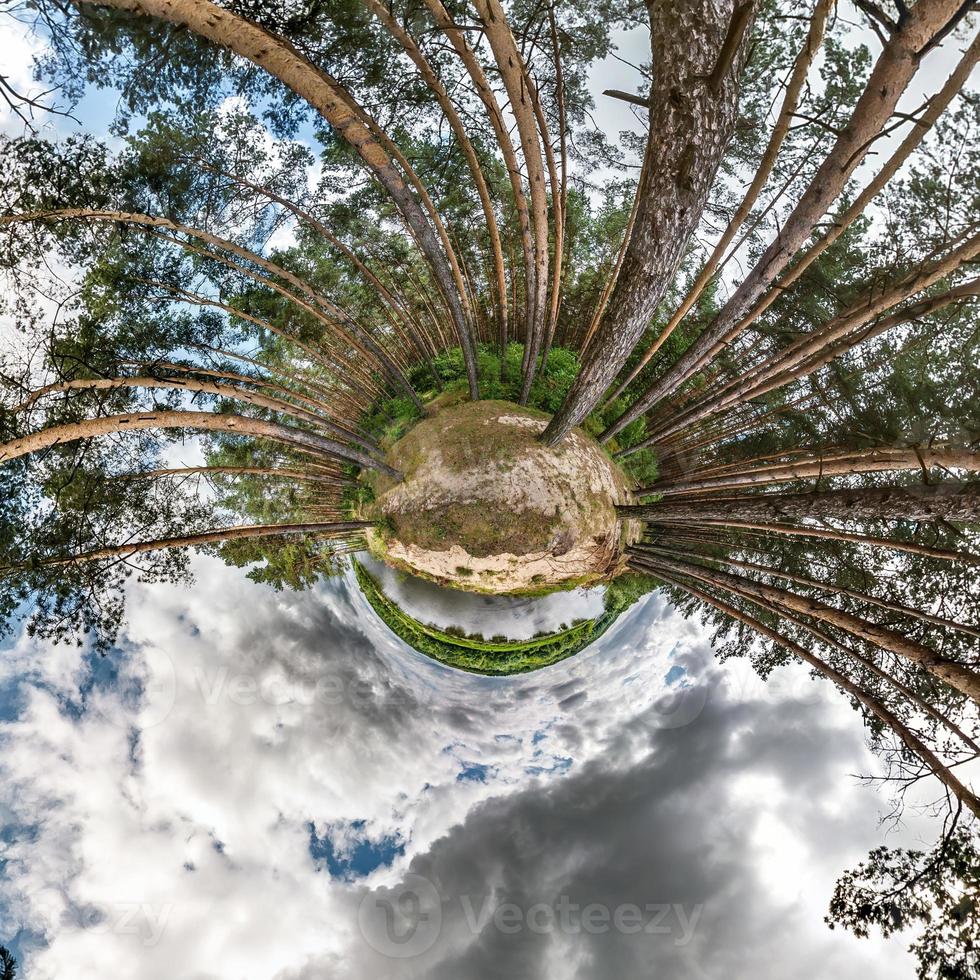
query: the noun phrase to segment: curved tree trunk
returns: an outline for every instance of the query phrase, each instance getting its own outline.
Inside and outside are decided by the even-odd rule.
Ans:
[[[914,690],[855,649],[844,644],[811,623],[794,615],[784,607],[778,607],[755,597],[748,597],[738,593],[743,599],[747,598],[752,602],[809,633],[813,637],[859,663],[874,675],[893,687],[928,716],[951,732],[975,753],[980,753],[980,746],[955,723]],[[655,563],[647,566],[653,574],[657,574]],[[726,564],[742,564],[735,562],[726,562]]]
[[[782,292],[789,288],[824,251],[828,248],[864,213],[868,206],[894,176],[919,145],[955,97],[963,88],[980,58],[980,33],[978,33],[941,90],[930,99],[924,112],[916,118],[907,136],[885,164],[841,216],[819,240],[803,252],[793,265],[782,274],[773,288],[755,305],[749,316],[754,321],[769,307]]]
[[[743,623],[761,635],[775,641],[828,678],[841,689],[855,698],[887,727],[896,733],[909,750],[920,759],[933,773],[971,812],[980,818],[980,801],[922,741],[884,705],[844,675],[807,650],[751,616],[699,588],[671,576],[662,576],[671,584],[710,604],[720,611]]]
[[[19,409],[28,406],[41,396],[61,392],[89,390],[116,390],[124,388],[170,390],[194,392],[239,401],[275,412],[320,427],[341,440],[355,442],[371,454],[381,455],[377,446],[369,445],[317,414],[303,409],[281,399],[270,397],[235,386],[216,382],[193,379],[135,376],[118,378],[81,379],[50,385],[33,393]],[[254,378],[251,383],[259,383]]]
[[[474,5],[481,20],[505,88],[516,123],[530,190],[535,269],[532,319],[528,325],[529,337],[525,342],[522,404],[526,402],[545,328],[549,261],[549,235],[547,200],[542,151],[533,105],[532,83],[499,0],[474,0]]]
[[[554,253],[551,265],[551,277],[550,296],[543,320],[543,330],[539,351],[542,369],[546,362],[551,346],[561,299],[561,283],[564,252],[565,221],[563,208],[564,184],[559,179],[548,123],[536,86],[528,75],[528,85],[533,109],[541,135],[551,191],[554,237]],[[527,404],[537,368],[537,358],[529,358],[528,369],[523,380],[521,398],[521,404]]]
[[[186,428],[246,435],[303,447],[319,455],[348,460],[363,468],[376,470],[398,481],[403,475],[386,464],[356,449],[307,431],[264,420],[229,414],[189,411],[150,411],[90,419],[80,422],[54,426],[0,445],[0,463],[61,444],[113,433],[142,430]]]
[[[506,121],[481,64],[467,41],[463,32],[455,23],[441,0],[424,0],[441,32],[447,37],[470,76],[479,97],[485,108],[507,168],[519,224],[525,271],[526,291],[525,330],[534,320],[533,302],[536,294],[534,245],[532,239],[529,209],[522,182],[521,169]]]
[[[156,231],[149,233],[189,252],[219,263],[280,295],[283,299],[301,309],[327,328],[327,336],[334,340],[333,344],[326,343],[326,337],[321,342],[325,357],[329,353],[334,359],[333,370],[355,375],[370,389],[382,394],[384,385],[375,383],[365,367],[357,362],[346,347],[352,348],[413,401],[420,412],[424,412],[424,407],[399,366],[375,341],[373,337],[344,312],[291,273],[279,267],[275,275],[280,275],[305,294],[305,298],[286,288],[273,277],[256,271],[230,257]],[[255,264],[272,265],[260,258]]]
[[[117,557],[126,557],[155,550],[206,545],[231,540],[298,534],[332,535],[360,531],[373,526],[375,522],[350,521],[346,522],[321,522],[290,524],[248,525],[233,526],[216,530],[181,536],[129,543],[97,549],[65,558],[50,559],[42,563],[48,566],[66,565]]]
[[[895,327],[935,312],[952,303],[980,295],[980,280],[970,280],[936,296],[929,297],[875,323],[871,322],[892,307],[931,287],[964,265],[973,262],[980,253],[980,235],[974,235],[939,261],[918,271],[884,291],[873,288],[869,297],[746,371],[722,387],[710,398],[702,397],[694,407],[657,430],[643,441],[642,445],[652,444],[729,407],[762,395],[808,375],[847,351]]]
[[[980,700],[980,673],[962,664],[943,657],[935,651],[897,632],[821,602],[811,597],[806,597],[747,578],[666,557],[657,557],[653,562],[656,567],[694,578],[724,590],[753,597],[784,606],[795,612],[820,620],[874,645],[892,652],[916,664],[979,704]]]
[[[111,478],[121,480],[154,479],[173,476],[180,477],[198,475],[244,475],[267,476],[275,478],[340,487],[358,485],[356,480],[338,475],[334,476],[323,475],[310,471],[273,467],[214,466],[210,465],[166,468],[120,474]]]
[[[469,327],[447,258],[424,210],[411,192],[401,175],[368,127],[362,122],[333,82],[324,72],[312,64],[287,40],[232,12],[207,0],[79,0],[80,5],[108,7],[158,18],[181,26],[253,63],[276,78],[303,99],[323,117],[336,133],[350,145],[389,195],[410,229],[429,265],[444,297],[462,343],[472,398],[478,397],[475,354],[465,338],[471,338]]]
[[[926,471],[932,468],[963,469],[973,472],[980,472],[980,453],[942,447],[930,446],[921,448],[899,449],[875,448],[859,452],[832,454],[826,457],[818,455],[788,463],[754,467],[707,478],[659,482],[637,490],[636,495],[655,494],[669,495],[734,489],[747,486],[764,486],[805,479],[819,479],[845,475],[910,470]]]
[[[668,527],[684,528],[688,527],[711,531],[747,531],[789,537],[806,537],[816,539],[831,540],[896,551],[944,561],[980,566],[980,556],[964,551],[953,551],[912,542],[900,541],[863,534],[811,526],[800,526],[768,522],[758,523],[733,519],[718,519],[706,518],[700,521],[664,525]]]
[[[703,560],[733,568],[759,572],[774,578],[795,583],[827,593],[833,593],[863,603],[875,606],[911,619],[916,619],[949,630],[961,631],[980,639],[980,630],[909,607],[882,599],[861,591],[846,588],[831,582],[820,581],[754,562],[739,560],[729,557],[723,558],[700,552],[665,548],[644,544],[637,544],[628,549],[632,553],[644,554],[650,551],[676,557],[682,554],[687,558]]]
[[[499,329],[502,337],[506,337],[508,330],[508,291],[501,239],[491,196],[481,164],[461,118],[444,85],[415,41],[406,29],[399,24],[386,5],[379,0],[362,0],[392,35],[397,39],[418,69],[425,82],[435,95],[465,156],[481,202],[490,242],[498,302]]]
[[[228,240],[202,229],[194,228],[161,216],[101,209],[71,208],[31,212],[0,217],[0,226],[12,224],[51,220],[73,220],[131,224],[151,229],[164,229],[183,234],[229,253],[238,259],[252,264],[263,270],[268,276],[252,272],[239,263],[215,253],[198,249],[192,245],[166,235],[157,235],[162,239],[187,250],[203,254],[236,270],[271,288],[288,300],[300,306],[332,330],[341,330],[343,339],[352,344],[366,357],[375,361],[384,372],[411,397],[419,410],[424,412],[424,408],[401,369],[375,342],[364,328],[345,312],[323,296],[296,274]],[[271,277],[280,277],[308,298],[307,302],[280,286]]]
[[[325,428],[336,437],[359,446],[369,452],[380,452],[377,443],[365,434],[334,422],[338,416],[343,417],[343,412],[338,412],[336,404],[341,394],[337,391],[330,392],[330,396],[335,402],[334,406],[328,405],[320,399],[313,397],[317,392],[315,384],[281,368],[266,364],[243,354],[200,345],[186,345],[190,348],[232,359],[240,360],[270,374],[277,374],[305,389],[303,395],[294,389],[262,377],[251,376],[231,371],[224,371],[160,360],[148,361],[122,360],[121,364],[143,369],[150,368],[171,372],[181,375],[197,375],[236,381],[263,390],[275,391],[309,409]]]
[[[857,488],[800,493],[764,493],[734,497],[708,498],[691,501],[664,501],[652,504],[618,506],[617,511],[624,517],[632,517],[658,522],[697,522],[701,520],[742,520],[756,523],[812,520],[835,520],[980,521],[980,481],[894,487]]]
[[[358,395],[379,396],[383,389],[369,376],[348,365],[340,359],[333,360],[327,355],[333,352],[315,347],[305,342],[295,335],[257,316],[222,302],[164,282],[140,279],[140,283],[162,290],[179,301],[187,304],[217,309],[222,311],[231,317],[240,319],[262,330],[267,330],[304,353],[312,362],[325,368],[334,380],[351,374],[364,384],[365,390]],[[325,394],[336,400],[340,395],[339,389],[331,390],[324,388],[322,384],[308,378],[297,379],[288,373],[286,375],[320,393]],[[273,369],[238,352],[224,351],[224,355],[253,363],[269,371]],[[336,406],[332,406],[334,418],[342,417],[342,413],[337,412]],[[282,373],[282,369],[277,367],[276,372]],[[205,347],[206,350],[218,350]]]
[[[542,365],[546,364],[551,347],[557,335],[557,326],[562,300],[563,281],[567,228],[568,198],[568,132],[564,73],[554,5],[550,5],[548,11],[549,26],[555,75],[557,119],[559,128],[559,148],[561,173],[557,191],[552,190],[557,202],[555,208],[555,244],[552,283],[552,294],[548,324],[548,332],[542,359]],[[547,150],[551,149],[540,98],[535,98],[535,106]],[[553,161],[551,165],[553,187],[555,171]]]
[[[650,96],[649,145],[650,165],[644,169],[637,215],[621,269],[604,316],[566,399],[541,437],[545,445],[554,445],[574,426],[582,423],[605,393],[647,328],[675,273],[690,237],[699,223],[715,175],[736,123],[740,73],[747,47],[748,25],[739,15],[752,4],[698,0],[681,4],[659,0],[649,5],[655,75]],[[729,27],[741,21],[741,31],[735,50],[724,56]]]
[[[361,365],[352,355],[352,350],[376,367],[378,371],[419,405],[418,398],[398,365],[372,338],[342,311],[307,286],[300,286],[309,295],[306,299],[286,288],[272,277],[256,271],[230,257],[156,231],[150,231],[151,235],[212,261],[217,262],[276,293],[288,302],[301,309],[327,328],[327,332],[320,342],[324,357],[333,356],[332,370],[358,377],[368,390],[373,390],[380,395],[384,390],[384,385],[375,382],[365,365]],[[328,337],[334,343],[327,343]]]
[[[454,325],[467,370],[468,379],[476,379],[476,361],[474,327],[475,323],[461,265],[462,261],[455,248],[448,231],[430,194],[408,158],[398,146],[342,85],[324,72],[325,76],[335,88],[350,110],[378,141],[380,145],[396,162],[420,201],[424,212],[431,221],[448,261],[453,293],[460,300],[465,328],[462,333],[454,316],[450,300],[439,290],[451,321]]]
[[[353,250],[310,212],[266,186],[255,183],[237,174],[211,167],[200,161],[202,168],[232,181],[263,196],[285,208],[315,231],[349,260],[370,286],[375,289],[390,312],[392,321],[400,321],[411,345],[421,360],[425,362],[433,376],[440,382],[430,358],[431,339],[410,315],[403,298],[395,295]],[[422,340],[429,342],[429,348]]]

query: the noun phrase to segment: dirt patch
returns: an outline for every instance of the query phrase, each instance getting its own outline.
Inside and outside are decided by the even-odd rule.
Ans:
[[[564,584],[594,581],[607,576],[620,560],[623,531],[615,515],[615,504],[629,499],[628,480],[593,438],[576,429],[556,447],[545,447],[536,440],[549,416],[502,401],[480,401],[448,406],[420,423],[390,449],[387,459],[406,476],[401,484],[377,483],[376,515],[385,518],[388,532],[372,535],[372,550],[391,564],[455,587],[488,592],[540,591]]]

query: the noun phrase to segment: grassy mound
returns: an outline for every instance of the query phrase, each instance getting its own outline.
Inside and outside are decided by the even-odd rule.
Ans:
[[[653,577],[630,573],[615,579],[606,590],[603,613],[598,617],[574,623],[569,629],[520,641],[465,636],[425,624],[410,616],[386,595],[375,578],[355,559],[353,563],[356,578],[365,598],[393,633],[417,651],[449,667],[473,673],[496,676],[528,672],[549,666],[576,654],[597,640],[628,607],[659,584]]]

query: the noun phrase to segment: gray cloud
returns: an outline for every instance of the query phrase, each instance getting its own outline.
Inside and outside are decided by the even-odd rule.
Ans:
[[[846,775],[870,765],[857,715],[798,670],[763,686],[741,664],[715,665],[698,624],[682,619],[656,595],[624,617],[592,650],[547,670],[515,678],[481,678],[447,670],[408,650],[379,623],[349,581],[333,581],[310,595],[275,594],[214,561],[201,559],[196,587],[137,589],[132,624],[115,683],[93,687],[79,716],[62,709],[89,681],[84,652],[42,648],[23,636],[4,658],[0,681],[20,683],[18,718],[0,727],[0,811],[13,831],[1,845],[0,938],[25,930],[44,938],[27,956],[30,977],[92,976],[342,978],[542,978],[803,976],[805,962],[829,963],[843,980],[885,963],[893,976],[914,975],[899,944],[863,943],[827,930],[820,921],[835,875],[875,842],[878,798]],[[396,904],[412,874],[434,883],[442,927],[420,955],[393,959],[362,919],[380,898]],[[666,905],[662,933],[536,929],[563,900],[573,905],[620,909]],[[400,841],[404,846],[354,882],[335,877],[309,853],[310,823],[351,861],[359,842]],[[506,932],[493,922],[506,902],[537,919]],[[119,696],[134,681],[145,692],[139,701]],[[666,680],[677,665],[686,668],[679,683]]]
[[[861,848],[875,804],[867,798],[860,812],[827,812],[819,802],[839,795],[847,765],[862,754],[860,735],[829,722],[825,705],[787,701],[777,705],[740,704],[715,696],[692,726],[662,730],[648,714],[632,719],[649,749],[636,765],[620,766],[604,751],[565,779],[483,802],[426,853],[415,857],[406,871],[435,883],[442,900],[442,931],[438,942],[415,962],[378,963],[370,951],[336,976],[426,976],[434,980],[557,977],[596,980],[617,977],[705,977],[812,976],[814,962],[842,977],[855,977],[888,961],[893,976],[911,975],[901,948],[867,948],[865,957],[812,917],[825,895],[802,895],[790,901],[774,895],[756,866],[768,823],[787,823],[800,838],[798,847],[821,865],[817,879],[826,881]],[[491,912],[510,904],[518,906],[520,927],[503,932]],[[616,909],[639,908],[642,924],[628,917],[629,933],[616,928]],[[582,909],[598,904],[601,917],[591,931],[583,926]],[[775,787],[770,797],[740,785],[741,778]],[[319,976],[316,964],[294,976]],[[484,913],[478,929],[473,929],[473,910]]]

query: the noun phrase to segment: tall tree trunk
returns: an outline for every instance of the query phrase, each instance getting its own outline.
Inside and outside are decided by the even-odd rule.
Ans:
[[[952,469],[965,469],[971,472],[980,472],[980,453],[943,447],[929,446],[923,448],[891,449],[878,447],[858,452],[823,455],[818,454],[791,462],[766,466],[749,467],[720,475],[701,479],[695,478],[658,482],[636,491],[637,495],[652,494],[669,495],[726,490],[747,486],[764,486],[805,479],[821,479],[844,475],[911,470],[926,471],[933,468]]]
[[[865,656],[852,647],[846,645],[812,623],[794,615],[784,607],[765,602],[757,597],[748,597],[740,594],[741,598],[748,600],[807,632],[819,641],[861,664],[863,667],[898,691],[928,716],[948,730],[974,752],[980,753],[980,746],[955,723],[914,690],[879,666],[870,658]],[[653,574],[658,574],[655,564],[651,563],[646,566]],[[741,565],[736,562],[726,562],[726,564]],[[644,564],[641,557],[640,564]]]
[[[932,39],[960,12],[961,0],[918,0],[883,49],[849,121],[774,240],[713,321],[669,370],[608,430],[610,436],[678,388],[747,327],[746,314],[805,243],[816,226],[844,190],[848,180],[892,116],[900,98],[919,67],[921,54]]]
[[[911,619],[916,619],[949,630],[961,631],[980,639],[980,631],[969,626],[896,603],[888,601],[858,590],[849,589],[832,582],[820,581],[754,562],[739,560],[729,557],[719,557],[706,553],[674,548],[670,549],[647,544],[637,544],[628,549],[629,553],[645,554],[649,551],[671,557],[677,557],[682,554],[687,558],[692,558],[743,570],[759,572],[774,578],[799,584],[825,593],[830,592],[858,602],[875,606]]]
[[[117,390],[122,388],[175,390],[201,393],[242,402],[272,411],[319,427],[341,440],[354,442],[373,455],[381,455],[377,446],[365,444],[363,440],[352,438],[352,434],[318,415],[278,398],[273,398],[232,385],[188,378],[163,378],[146,376],[115,378],[81,379],[50,385],[32,394],[27,402],[32,402],[41,395],[84,390]]]
[[[768,522],[762,523],[739,520],[733,518],[721,519],[705,518],[699,521],[664,525],[670,528],[695,528],[700,531],[745,531],[775,535],[779,537],[801,537],[850,543],[870,547],[896,551],[944,561],[980,566],[980,556],[966,551],[954,551],[907,541],[901,541],[864,534],[804,525],[793,525]]]
[[[568,198],[568,135],[565,80],[555,12],[553,3],[548,9],[549,27],[555,73],[557,119],[559,128],[560,178],[557,191],[552,190],[557,202],[555,209],[555,243],[552,282],[552,293],[548,325],[548,333],[542,358],[542,365],[546,364],[552,344],[556,337],[558,318],[562,302],[563,282],[567,228]],[[547,129],[540,98],[536,98],[535,105],[547,149],[551,149],[547,134]],[[552,178],[554,184],[554,164],[551,162]]]
[[[656,68],[650,96],[648,151],[651,164],[644,169],[637,215],[619,276],[603,318],[567,397],[540,438],[547,445],[554,445],[574,426],[584,421],[613,381],[647,328],[676,271],[690,237],[699,224],[718,167],[733,132],[737,116],[739,78],[747,47],[749,24],[741,18],[750,5],[724,0],[694,0],[681,4],[664,0],[655,0],[649,6],[653,62]],[[742,25],[735,49],[725,52],[731,25]]]
[[[48,220],[71,220],[130,224],[152,229],[167,229],[201,241],[262,269],[268,276],[250,272],[246,266],[213,252],[203,253],[273,289],[288,300],[302,307],[332,330],[341,330],[343,339],[352,344],[367,358],[374,361],[400,387],[410,396],[419,411],[424,412],[424,407],[402,371],[387,353],[382,350],[364,328],[300,277],[286,268],[217,235],[160,216],[101,209],[72,208],[23,213],[0,217],[0,226]],[[202,253],[189,244],[165,235],[158,235],[161,239],[192,252]],[[309,302],[281,287],[271,277],[280,278],[301,292]]]
[[[549,254],[549,236],[547,198],[541,144],[533,105],[534,87],[499,0],[474,0],[474,5],[481,20],[508,97],[517,128],[529,183],[535,264],[533,315],[529,325],[530,339],[526,341],[521,403],[526,403],[546,325]]]
[[[652,444],[731,406],[753,399],[808,375],[853,348],[895,327],[936,312],[952,303],[980,296],[980,279],[969,280],[945,292],[922,300],[890,316],[874,321],[890,308],[929,288],[965,265],[974,261],[980,252],[980,233],[968,239],[940,260],[925,267],[883,291],[878,287],[873,287],[868,297],[733,379],[708,398],[702,397],[693,408],[673,419],[643,440],[642,445]]]
[[[787,520],[798,522],[811,519],[832,520],[980,521],[980,482],[967,482],[889,487],[854,488],[803,493],[764,493],[741,496],[680,501],[669,500],[651,504],[618,506],[621,517],[645,519],[659,523],[696,522],[703,520],[739,520],[761,523]]]
[[[923,762],[933,773],[971,812],[980,818],[980,801],[924,743],[884,705],[844,675],[812,653],[753,617],[697,587],[671,576],[662,576],[671,584],[686,591],[764,636],[776,642],[818,671],[859,702],[888,728],[896,733],[909,750]]]
[[[719,267],[726,252],[737,232],[751,212],[775,164],[782,144],[790,128],[812,61],[820,49],[828,16],[836,5],[837,0],[817,0],[811,19],[807,37],[795,61],[779,114],[755,174],[736,211],[697,278],[678,308],[654,342],[609,398],[610,402],[620,396],[623,392],[655,355],[698,300]],[[610,430],[610,437],[616,433]]]
[[[207,0],[79,0],[79,5],[107,7],[158,18],[181,26],[253,63],[280,81],[304,100],[321,115],[337,134],[350,145],[389,195],[411,231],[428,263],[447,304],[462,345],[471,397],[479,398],[475,352],[469,325],[446,255],[423,209],[374,135],[353,110],[332,79],[311,63],[288,41],[245,18]]]
[[[187,345],[191,348],[224,357],[243,361],[259,369],[283,377],[304,389],[302,394],[294,389],[261,377],[245,375],[237,372],[215,370],[197,365],[190,365],[160,360],[149,361],[121,360],[122,365],[166,371],[181,375],[189,375],[218,378],[235,381],[258,389],[275,391],[289,399],[309,408],[329,432],[339,439],[359,446],[369,452],[380,453],[379,445],[363,432],[359,433],[335,421],[338,417],[349,418],[349,405],[347,415],[336,407],[340,392],[334,391],[329,394],[336,404],[332,406],[313,396],[317,393],[315,386],[308,381],[282,368],[265,364],[246,355],[200,345]],[[365,411],[364,406],[354,412]]]
[[[357,394],[373,397],[382,395],[382,388],[374,382],[370,375],[361,372],[339,359],[331,359],[329,351],[306,343],[294,334],[248,312],[188,290],[155,280],[138,280],[144,284],[163,291],[182,303],[221,310],[229,316],[243,321],[263,330],[267,330],[304,354],[315,364],[326,369],[334,380],[341,378],[349,382],[348,374],[364,385],[365,391]],[[300,382],[321,394],[329,395],[335,402],[340,400],[343,407],[343,397],[339,389],[328,389],[318,382],[306,376]],[[222,352],[227,356],[245,360],[271,371],[271,367],[246,357],[238,352]],[[338,411],[338,405],[329,406],[335,419],[343,417],[343,411]],[[358,408],[362,410],[368,406],[366,402]],[[283,373],[283,368],[276,368],[276,372]],[[296,379],[294,375],[287,373],[286,376]]]
[[[962,664],[943,657],[934,650],[904,636],[897,632],[821,602],[811,597],[806,597],[747,578],[666,557],[658,557],[652,561],[656,567],[696,579],[724,590],[784,606],[793,611],[824,622],[860,639],[905,658],[980,704],[980,673]]]
[[[347,521],[343,522],[321,522],[286,524],[246,525],[233,526],[211,531],[139,542],[133,542],[97,549],[72,556],[43,561],[43,565],[66,565],[118,557],[126,557],[155,550],[206,545],[231,540],[238,540],[259,537],[302,534],[332,535],[360,531],[375,525],[372,521]]]
[[[440,31],[447,37],[467,71],[489,118],[508,173],[519,225],[525,272],[526,290],[525,331],[534,320],[535,312],[533,306],[537,292],[535,266],[535,248],[532,238],[529,208],[521,177],[522,172],[506,120],[483,68],[468,42],[462,29],[458,27],[441,0],[424,0]],[[513,284],[516,291],[516,277]]]
[[[481,164],[461,118],[445,86],[409,32],[398,22],[389,9],[381,0],[362,0],[365,4],[392,35],[397,39],[418,69],[427,85],[435,95],[465,156],[481,202],[490,243],[498,303],[499,328],[503,337],[507,335],[508,293],[502,247],[493,203]]]
[[[368,365],[375,365],[378,371],[413,401],[420,412],[425,411],[416,393],[395,361],[374,341],[373,337],[346,314],[292,274],[287,272],[285,278],[307,295],[308,299],[285,287],[272,276],[263,274],[228,256],[152,230],[152,235],[189,252],[219,263],[277,294],[289,303],[298,307],[328,329],[320,342],[324,355],[333,355],[333,369],[358,377],[367,388],[381,394],[385,386],[374,383],[365,365],[359,364],[348,347],[364,358]]]
[[[0,445],[0,464],[52,446],[113,433],[141,430],[186,428],[242,434],[306,448],[319,455],[348,460],[363,468],[375,470],[399,481],[403,475],[386,464],[354,448],[307,431],[264,420],[229,414],[189,411],[150,411],[97,418],[50,427]]]
[[[749,315],[754,321],[787,289],[864,213],[871,202],[878,195],[916,149],[958,93],[962,91],[980,57],[980,33],[978,33],[940,91],[931,98],[923,113],[917,116],[907,135],[897,149],[841,216],[833,221],[831,228],[803,253],[779,278],[776,284],[755,306]]]
[[[347,106],[376,139],[384,151],[388,153],[398,165],[410,185],[409,194],[414,191],[433,226],[447,258],[454,293],[461,301],[466,329],[461,334],[457,326],[456,333],[468,371],[472,357],[475,370],[475,322],[463,274],[461,257],[457,253],[449,233],[428,190],[416,172],[407,156],[389,136],[342,85],[324,72],[325,77],[332,83]],[[450,320],[456,325],[451,306],[443,294]]]
[[[281,479],[313,483],[331,487],[356,486],[358,481],[347,477],[323,475],[312,471],[289,469],[280,467],[203,465],[199,466],[162,468],[152,470],[128,472],[111,478],[121,480],[151,479],[200,475],[265,476]]]
[[[357,254],[353,249],[331,232],[329,228],[312,214],[294,202],[284,197],[265,185],[257,184],[237,174],[209,166],[201,160],[200,166],[204,169],[222,176],[279,204],[306,224],[346,257],[369,285],[374,288],[391,314],[392,320],[401,323],[413,348],[439,383],[439,378],[431,362],[430,351],[425,342],[428,338],[415,319],[411,316],[404,298],[395,295]]]

